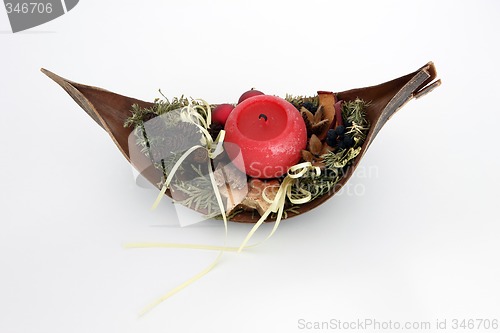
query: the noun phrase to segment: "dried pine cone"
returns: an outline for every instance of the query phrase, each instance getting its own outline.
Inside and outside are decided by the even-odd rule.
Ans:
[[[315,166],[323,167],[324,165],[322,160],[321,155],[325,154],[331,151],[331,149],[326,143],[322,143],[320,139],[314,134],[313,134],[309,140],[307,150],[302,150],[301,152],[303,161],[310,162]]]
[[[307,133],[310,138],[313,135],[319,136],[321,133],[325,132],[330,125],[330,120],[324,118],[324,114],[322,105],[317,110],[315,114],[313,114],[308,110],[302,106],[301,111],[300,111],[306,125]]]
[[[318,91],[318,109],[314,114],[303,106],[300,111],[305,122],[309,137],[315,134],[320,140],[324,140],[326,138],[328,130],[335,118],[335,109],[336,97],[334,93],[325,91]]]

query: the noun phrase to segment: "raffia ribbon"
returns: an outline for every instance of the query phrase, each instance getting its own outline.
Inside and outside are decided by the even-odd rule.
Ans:
[[[206,148],[209,156],[208,164],[209,176],[214,189],[217,201],[223,217],[224,222],[227,223],[227,220],[221,197],[216,184],[210,159],[213,159],[223,151],[223,142],[225,135],[225,131],[222,129],[214,142],[208,130],[211,123],[211,109],[209,104],[203,101],[205,105],[206,109],[198,105],[188,105],[180,111],[181,121],[189,122],[197,126],[202,134],[202,140],[204,141],[204,145],[195,145],[183,153],[172,168],[163,185],[151,209],[156,209],[158,205],[164,196],[176,172],[186,158],[193,152],[199,148]],[[200,115],[198,111],[204,112],[204,116]]]
[[[265,200],[272,204],[270,206],[267,210],[261,217],[248,234],[240,246],[237,252],[241,252],[246,247],[252,247],[246,245],[257,230],[265,221],[271,213],[277,213],[275,224],[271,232],[262,242],[263,242],[270,238],[278,228],[282,218],[285,205],[285,201],[287,197],[292,204],[303,204],[311,200],[311,193],[304,189],[298,187],[298,191],[302,194],[299,198],[292,196],[292,189],[296,182],[309,171],[313,170],[318,177],[321,171],[319,167],[314,166],[309,162],[303,162],[289,168],[287,175],[282,182],[276,195],[273,201],[269,200],[265,193],[265,189],[263,192],[263,196]],[[255,246],[261,243],[260,242],[251,246]]]
[[[201,147],[207,149],[209,158],[208,165],[209,175],[220,210],[224,221],[225,239],[223,246],[192,244],[158,243],[134,243],[126,244],[125,248],[177,248],[211,250],[218,250],[219,253],[215,260],[204,269],[147,306],[141,311],[140,316],[145,314],[164,301],[202,277],[212,270],[217,264],[224,252],[240,252],[245,248],[254,247],[270,238],[276,231],[282,219],[286,198],[293,204],[302,204],[311,200],[311,193],[304,189],[298,187],[299,197],[293,197],[292,192],[293,186],[308,172],[313,170],[318,176],[321,170],[308,162],[301,163],[290,167],[276,194],[274,200],[270,200],[263,191],[263,198],[271,204],[251,230],[238,248],[226,246],[228,233],[227,218],[220,193],[215,180],[211,164],[211,160],[223,151],[222,145],[225,133],[223,129],[214,142],[208,131],[211,121],[210,106],[205,103],[207,109],[197,106],[190,105],[181,110],[181,120],[191,122],[199,128],[203,136],[204,145],[196,145],[187,150],[174,165],[151,209],[156,208],[168,189],[175,173],[182,163],[192,152]],[[275,224],[269,235],[261,242],[248,246],[247,244],[257,230],[265,221],[271,213],[277,213]],[[199,114],[198,110],[203,112],[205,117]]]
[[[226,244],[228,232],[227,218],[221,196],[216,183],[212,166],[211,161],[223,151],[223,142],[225,133],[222,129],[214,142],[208,130],[211,123],[211,109],[209,104],[202,100],[206,108],[196,105],[189,105],[183,108],[180,112],[181,120],[196,125],[202,134],[203,145],[201,144],[195,145],[183,153],[172,168],[163,185],[151,209],[156,208],[164,196],[176,172],[186,158],[198,148],[206,148],[208,153],[207,167],[209,176],[219,208],[223,217],[225,234],[225,242],[222,247],[191,244],[168,244],[146,243],[132,243],[124,245],[127,248],[141,248],[162,247],[219,250],[219,253],[215,260],[204,269],[186,281],[174,288],[164,295],[148,305],[140,312],[139,316],[146,314],[155,307],[173,295],[202,277],[215,267],[224,252],[236,250],[227,247]],[[203,113],[202,116],[199,112]]]

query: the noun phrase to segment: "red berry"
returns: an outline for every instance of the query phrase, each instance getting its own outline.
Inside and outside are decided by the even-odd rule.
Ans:
[[[220,104],[212,110],[212,115],[211,113],[212,120],[213,122],[218,123],[224,125],[229,115],[233,110],[234,109],[234,105],[230,104]]]
[[[247,99],[251,97],[260,95],[264,95],[264,93],[258,90],[252,89],[247,91],[241,95],[238,101],[238,104]]]

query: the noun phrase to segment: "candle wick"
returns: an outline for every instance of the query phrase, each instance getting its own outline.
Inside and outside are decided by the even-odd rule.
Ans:
[[[262,118],[266,121],[268,120],[268,117],[264,114],[261,113],[259,116],[259,119],[263,119]]]

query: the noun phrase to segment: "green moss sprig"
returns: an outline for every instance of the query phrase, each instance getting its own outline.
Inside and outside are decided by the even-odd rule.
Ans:
[[[300,111],[303,107],[309,111],[314,114],[317,110],[319,106],[319,100],[318,96],[295,96],[288,94],[286,94],[285,100],[286,100],[293,105]]]
[[[370,104],[358,98],[357,98],[353,101],[347,101],[342,104],[342,117],[347,125],[346,127],[347,131],[346,134],[352,134],[355,140],[362,144],[365,139],[370,125],[368,120],[366,116],[366,109]]]
[[[124,126],[127,127],[136,127],[153,118],[167,113],[171,111],[176,110],[189,105],[200,105],[199,101],[192,98],[188,98],[183,95],[179,97],[174,97],[171,102],[167,97],[165,97],[162,93],[160,89],[160,93],[165,99],[156,98],[152,106],[148,108],[143,108],[136,104],[132,105],[131,116],[125,121]]]
[[[172,185],[174,194],[177,191],[181,192],[184,199],[178,200],[176,202],[181,204],[196,211],[200,211],[205,212],[205,215],[210,216],[218,215],[220,211],[211,181],[208,175],[204,174],[203,173],[200,165],[196,166],[192,164],[190,165],[196,176],[188,181],[182,180],[178,180]]]

